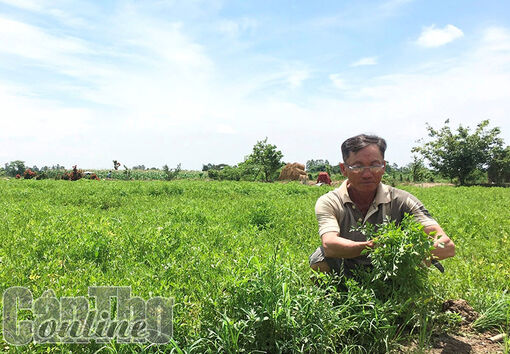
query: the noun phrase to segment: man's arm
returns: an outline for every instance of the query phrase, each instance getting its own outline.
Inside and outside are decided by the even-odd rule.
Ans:
[[[352,258],[359,257],[362,251],[368,247],[373,247],[373,241],[356,242],[339,236],[339,232],[326,232],[321,236],[322,244],[324,252],[324,256],[330,258]]]
[[[429,234],[434,231],[437,233],[434,236],[434,250],[431,252],[435,260],[442,260],[451,257],[455,256],[455,245],[452,240],[448,237],[439,224],[434,224],[436,225],[432,225],[424,227],[424,232]]]

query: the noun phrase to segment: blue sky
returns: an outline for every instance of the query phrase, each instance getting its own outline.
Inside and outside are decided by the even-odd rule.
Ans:
[[[305,163],[309,159],[324,158],[335,164],[340,161],[340,143],[348,137],[364,132],[384,136],[388,143],[387,160],[402,165],[412,161],[411,149],[417,139],[426,137],[425,122],[439,128],[448,117],[453,127],[463,124],[473,127],[484,119],[490,119],[492,126],[500,126],[505,143],[510,145],[510,3],[503,1],[429,1],[397,0],[346,2],[334,1],[95,1],[0,0],[0,163],[19,159],[36,166],[57,164],[87,168],[111,168],[113,158],[129,166],[143,164],[148,167],[174,166],[181,162],[184,169],[199,169],[206,163],[239,163],[257,141],[266,137],[283,152],[285,161]]]

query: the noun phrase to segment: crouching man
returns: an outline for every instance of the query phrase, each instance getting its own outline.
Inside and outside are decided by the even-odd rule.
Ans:
[[[361,255],[362,251],[368,247],[373,247],[373,241],[367,241],[365,236],[359,232],[351,229],[361,223],[381,224],[385,219],[389,218],[399,224],[406,213],[414,215],[414,219],[424,226],[424,230],[428,235],[435,230],[433,257],[436,261],[455,256],[455,245],[418,199],[407,192],[381,183],[386,164],[384,157],[386,146],[385,140],[377,136],[361,134],[346,140],[341,147],[344,162],[339,165],[343,175],[347,178],[340,187],[320,197],[317,202],[315,208],[322,244],[310,257],[310,265],[315,271],[344,273],[347,278],[352,275],[351,270],[357,266],[370,266],[370,261],[366,255]]]

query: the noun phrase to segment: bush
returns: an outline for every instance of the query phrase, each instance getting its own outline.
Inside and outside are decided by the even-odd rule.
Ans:
[[[61,179],[75,181],[80,179],[83,178],[83,171],[77,169],[77,165],[74,165],[73,168],[74,169],[70,172],[66,172],[62,175]]]
[[[239,167],[235,166],[230,166],[226,165],[220,169],[208,169],[207,172],[209,178],[215,180],[230,180],[237,181],[241,180],[242,175],[242,171]]]
[[[181,170],[181,164],[179,163],[175,169],[169,169],[168,165],[164,165],[163,167],[163,171],[165,175],[165,180],[169,181],[175,179],[179,174]]]
[[[24,179],[32,179],[36,177],[37,175],[37,173],[33,171],[29,168],[24,171],[23,176]]]

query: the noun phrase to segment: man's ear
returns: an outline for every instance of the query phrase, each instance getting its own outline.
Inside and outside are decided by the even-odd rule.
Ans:
[[[347,177],[346,170],[347,169],[344,163],[340,163],[339,165],[343,176]]]

